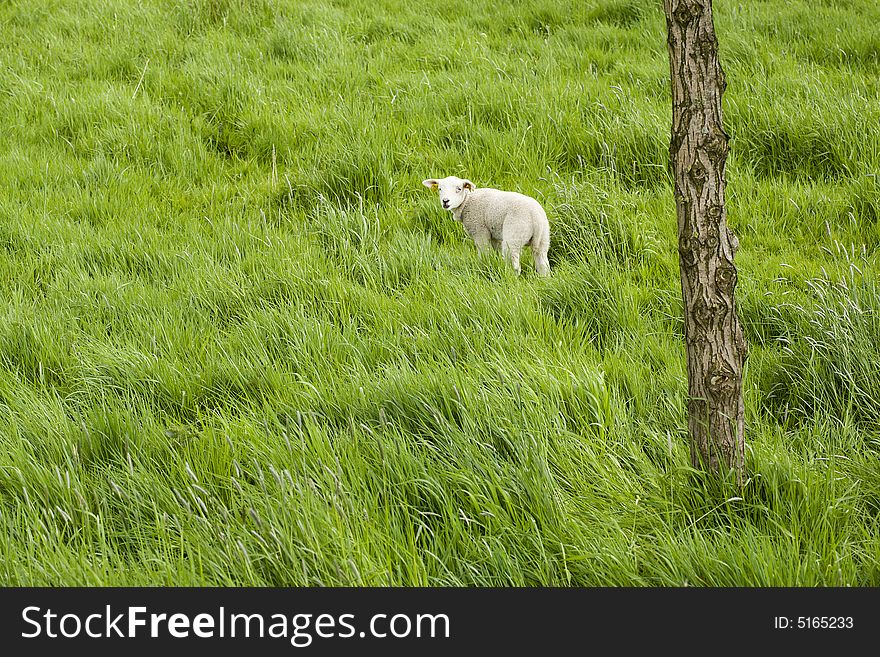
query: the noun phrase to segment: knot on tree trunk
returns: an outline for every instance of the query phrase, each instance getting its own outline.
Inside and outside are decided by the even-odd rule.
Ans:
[[[698,158],[695,158],[688,170],[688,174],[698,197],[702,195],[703,187],[708,177],[708,173],[706,168]]]
[[[692,241],[690,236],[684,231],[679,238],[679,253],[682,263],[690,267],[694,265],[697,259],[695,251],[692,247]]]
[[[697,327],[704,333],[711,322],[715,313],[714,302],[708,300],[701,296],[695,299],[691,307],[691,315]]]
[[[704,4],[703,0],[680,0],[674,9],[673,14],[679,25],[685,26],[693,20],[700,16],[703,12]]]
[[[714,55],[717,50],[717,39],[714,33],[702,29],[697,39],[696,50],[702,56]]]
[[[732,297],[737,281],[737,272],[735,267],[731,262],[723,261],[716,270],[715,275],[715,282],[719,292],[724,295]]]
[[[721,160],[725,159],[728,153],[729,149],[728,143],[729,139],[728,135],[724,132],[720,125],[715,124],[704,134],[700,145],[709,156]]]
[[[731,395],[736,391],[737,381],[733,368],[722,358],[716,355],[708,372],[706,379],[706,388],[714,398],[721,398]]]

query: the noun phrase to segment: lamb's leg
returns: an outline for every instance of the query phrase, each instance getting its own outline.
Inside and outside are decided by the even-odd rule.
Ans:
[[[473,240],[480,256],[486,255],[490,248],[490,234],[487,228],[483,228],[472,235]]]
[[[551,274],[549,263],[545,255],[542,259],[536,259],[535,262],[536,273],[542,277],[546,277]]]
[[[545,277],[551,274],[547,251],[536,250],[538,251],[533,251],[534,261],[536,272],[539,276]]]
[[[505,260],[507,260],[517,275],[521,274],[520,257],[521,246],[503,240],[502,245],[502,252]]]
[[[536,273],[540,276],[549,276],[551,272],[549,262],[548,255],[550,243],[549,236],[545,230],[540,239],[532,242],[532,251]]]

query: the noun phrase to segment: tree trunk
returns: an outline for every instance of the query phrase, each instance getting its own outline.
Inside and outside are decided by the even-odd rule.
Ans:
[[[747,350],[734,299],[738,273],[733,260],[739,242],[726,225],[725,192],[725,169],[729,139],[722,127],[722,96],[726,83],[718,59],[718,45],[713,25],[711,0],[663,0],[667,22],[673,110],[670,156],[674,179],[688,377],[688,423],[692,465],[715,472],[733,468],[738,482],[742,486],[744,469],[744,409],[742,393],[742,372]]]

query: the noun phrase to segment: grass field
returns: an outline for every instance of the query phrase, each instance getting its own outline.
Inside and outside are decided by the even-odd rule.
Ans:
[[[513,3],[453,0],[434,5],[400,0],[13,0],[0,4],[0,281],[0,583],[7,585],[287,585],[574,586],[880,585],[880,6],[874,0],[714,2],[722,63],[728,75],[724,119],[732,139],[728,173],[729,222],[740,239],[738,304],[751,349],[745,376],[748,481],[742,490],[689,469],[685,410],[686,387],[674,207],[666,162],[671,116],[664,18],[659,0],[525,0]],[[472,244],[420,181],[448,174],[532,194],[543,202],[552,222],[551,278],[537,279],[526,256],[522,277],[513,277],[498,258],[478,261]]]

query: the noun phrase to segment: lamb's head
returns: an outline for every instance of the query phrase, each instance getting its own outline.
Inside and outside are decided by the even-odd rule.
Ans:
[[[422,182],[427,188],[438,191],[441,204],[444,209],[453,210],[459,207],[466,199],[469,193],[475,189],[475,185],[471,181],[455,177],[447,177],[443,179],[427,179]]]

